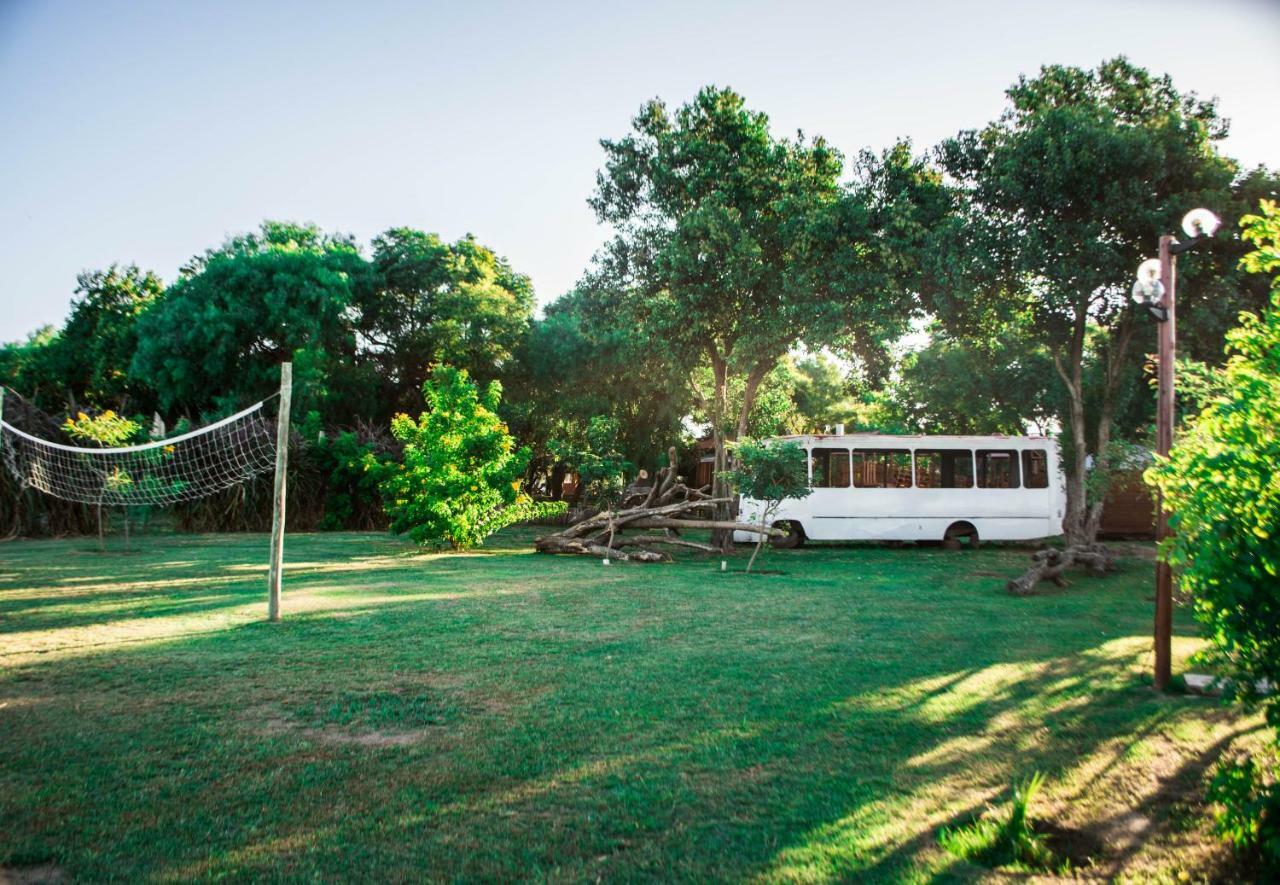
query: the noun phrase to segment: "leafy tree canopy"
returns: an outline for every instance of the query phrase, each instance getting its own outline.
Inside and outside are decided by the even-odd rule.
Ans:
[[[329,236],[314,227],[266,221],[259,232],[235,237],[222,246],[192,260],[155,308],[146,312],[138,324],[139,346],[131,372],[151,385],[164,409],[195,414],[225,407],[270,393],[277,382],[280,362],[295,359],[299,407],[305,409],[326,395],[329,384],[347,393],[348,414],[361,412],[356,408],[361,381],[355,374],[356,339],[348,321],[356,281],[367,273],[367,266],[351,238]]]
[[[138,345],[137,326],[140,316],[162,296],[164,286],[156,275],[133,266],[112,265],[108,269],[80,273],[70,315],[59,332],[50,327],[37,332],[20,345],[7,345],[1,352],[0,365],[8,384],[23,392],[46,411],[77,411],[83,406],[149,412],[155,407],[155,399],[148,387],[129,377],[128,369]]]
[[[450,245],[436,235],[408,228],[394,228],[373,239],[372,274],[356,301],[359,311],[357,330],[385,384],[392,388],[397,408],[408,405],[406,397],[415,394],[426,377],[426,366],[440,362],[467,369],[474,379],[487,380],[501,375],[528,331],[534,305],[534,292],[528,277],[515,272],[507,261],[468,236]]]

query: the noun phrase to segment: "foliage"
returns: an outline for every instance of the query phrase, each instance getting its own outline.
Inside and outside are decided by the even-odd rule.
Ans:
[[[645,104],[634,119],[631,135],[602,142],[607,158],[590,203],[600,221],[612,225],[617,234],[598,257],[587,288],[595,297],[598,312],[644,331],[650,347],[661,349],[670,371],[689,383],[695,370],[710,368],[712,379],[704,411],[709,415],[718,468],[724,469],[724,440],[746,435],[760,383],[797,343],[878,352],[910,313],[907,290],[886,283],[897,267],[880,255],[879,216],[868,195],[840,188],[843,158],[822,139],[780,139],[771,134],[767,115],[748,109],[743,98],[729,89],[706,87],[689,103],[672,112],[658,99]],[[729,409],[729,389],[734,378],[741,379],[743,395],[736,412]]]
[[[422,387],[427,409],[416,421],[403,413],[394,417],[391,426],[393,436],[404,444],[403,461],[381,483],[393,532],[409,534],[419,545],[447,543],[456,550],[480,545],[486,536],[512,522],[565,511],[563,501],[536,505],[518,491],[530,456],[528,448],[518,448],[498,414],[502,388],[496,380],[480,390],[465,370],[439,365]]]
[[[1176,413],[1187,420],[1200,413],[1211,404],[1229,394],[1229,383],[1223,367],[1188,358],[1177,359],[1175,367],[1176,387]],[[1153,364],[1151,374],[1151,386],[1158,389],[1158,378]]]
[[[1065,871],[1046,843],[1045,837],[1035,831],[1029,815],[1029,807],[1043,785],[1044,775],[1037,771],[1027,780],[1013,785],[1008,816],[999,816],[990,808],[988,814],[964,826],[942,829],[938,841],[950,852],[967,860],[991,867],[1007,867],[1017,871],[1038,872],[1061,872]]]
[[[547,306],[541,319],[535,321],[503,383],[511,395],[502,403],[514,432],[535,451],[530,487],[543,480],[542,473],[555,467],[556,456],[548,450],[552,439],[583,447],[591,419],[602,416],[617,423],[619,453],[638,466],[656,471],[668,446],[683,435],[682,419],[691,409],[684,379],[674,374],[661,349],[653,348],[644,329],[620,321],[612,312],[601,309],[600,297],[580,287]],[[546,479],[551,495],[559,492],[554,477]]]
[[[156,403],[150,388],[127,375],[138,344],[137,325],[142,314],[160,298],[164,289],[158,277],[135,266],[112,265],[107,270],[89,271],[79,274],[70,315],[60,330],[45,326],[20,344],[0,346],[0,380],[20,391],[45,411],[91,407],[150,411]]]
[[[745,430],[749,437],[760,438],[785,434],[802,421],[798,413],[795,399],[797,378],[788,356],[784,356],[775,367],[761,379],[746,415]],[[689,375],[695,398],[695,405],[690,416],[694,423],[709,429],[713,426],[714,377],[711,367],[695,368]],[[730,375],[725,386],[725,402],[729,414],[739,415],[744,407],[747,390],[747,378]]]
[[[908,427],[917,432],[954,434],[994,433],[1025,434],[1029,422],[1047,426],[1058,409],[1054,398],[1052,361],[1045,349],[1028,340],[1017,320],[1004,323],[993,322],[981,337],[975,334],[958,340],[939,324],[933,325],[927,346],[904,355],[897,380],[887,388],[893,412]]]
[[[379,486],[394,467],[398,448],[390,438],[363,427],[325,432],[318,412],[312,410],[296,426],[295,455],[290,458],[291,473],[305,472],[309,476],[298,479],[314,482],[317,478],[324,484],[318,495],[323,511],[316,527],[323,531],[347,529],[377,529],[387,525]]]
[[[861,419],[860,403],[855,399],[850,379],[833,358],[821,352],[796,359],[785,360],[783,364],[791,376],[792,396],[794,412],[788,429],[793,432],[808,433],[839,424],[854,425]]]
[[[1162,547],[1161,555],[1178,570],[1181,586],[1194,598],[1196,613],[1211,644],[1210,658],[1231,678],[1236,695],[1250,706],[1263,705],[1270,726],[1280,728],[1280,695],[1260,696],[1258,685],[1280,685],[1280,472],[1280,305],[1280,210],[1274,202],[1263,201],[1260,214],[1243,218],[1244,235],[1256,248],[1244,260],[1250,272],[1271,275],[1271,309],[1260,315],[1243,313],[1240,327],[1228,334],[1227,393],[1206,407],[1186,430],[1169,456],[1147,472],[1148,479],[1160,488],[1170,512],[1173,535]],[[1273,863],[1280,863],[1280,843],[1268,837],[1261,846]],[[1263,834],[1274,822],[1259,823],[1253,832]]]
[[[66,418],[62,426],[63,431],[73,440],[94,443],[101,447],[113,447],[125,445],[135,438],[142,429],[139,422],[117,414],[112,410],[107,410],[93,417],[82,411],[75,416]],[[117,466],[109,473],[99,473],[103,494],[110,492],[119,495],[128,495],[134,485],[134,479],[127,471]],[[104,535],[103,514],[100,495],[97,506],[99,541],[101,547]],[[126,511],[125,521],[126,539],[128,531],[128,516]]]
[[[808,459],[805,450],[795,443],[787,441],[758,441],[743,439],[733,445],[734,468],[722,473],[722,478],[729,487],[754,503],[756,520],[762,528],[767,527],[784,500],[805,498],[811,493],[808,481]],[[749,573],[766,536],[759,534],[753,554],[747,565]]]
[[[474,379],[491,379],[501,374],[527,333],[535,300],[529,277],[514,272],[509,263],[469,235],[450,245],[437,235],[408,228],[392,228],[372,240],[372,274],[357,295],[358,319],[355,326],[387,390],[382,397],[397,409],[407,407],[426,377],[426,366],[441,362],[467,369]]]
[[[82,411],[74,417],[68,417],[63,424],[63,429],[73,440],[92,442],[104,447],[113,447],[125,445],[135,438],[141,429],[139,422],[118,414],[111,410],[107,410],[97,415],[91,416]]]
[[[358,413],[356,391],[361,388],[354,366],[356,339],[347,319],[352,308],[355,281],[367,268],[351,238],[327,236],[314,227],[266,221],[259,232],[239,236],[189,263],[158,304],[143,315],[139,325],[139,346],[131,372],[154,388],[163,409],[196,414],[263,396],[276,387],[280,362],[295,361],[295,400],[301,409],[315,406],[332,386],[348,390],[347,414]]]
[[[589,420],[582,445],[575,445],[571,440],[553,439],[548,447],[551,454],[577,473],[582,487],[581,498],[599,505],[616,500],[624,489],[627,476],[635,472],[635,466],[620,453],[620,428],[616,419],[603,416],[594,416]]]
[[[1274,750],[1266,771],[1251,757],[1234,760],[1225,760],[1217,766],[1207,792],[1207,799],[1218,806],[1215,816],[1215,832],[1229,842],[1238,852],[1258,855],[1266,872],[1274,874],[1280,867],[1280,785],[1277,781],[1277,769]]]

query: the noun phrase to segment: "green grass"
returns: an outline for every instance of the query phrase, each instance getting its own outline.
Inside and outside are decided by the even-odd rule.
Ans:
[[[337,534],[289,537],[283,622],[265,623],[265,536],[143,536],[134,554],[97,554],[95,539],[0,544],[0,868],[53,863],[71,880],[508,878],[717,879],[916,881],[991,875],[940,848],[937,833],[971,818],[1034,770],[1049,774],[1036,813],[1094,833],[1109,846],[1099,869],[1149,879],[1221,864],[1222,852],[1195,816],[1206,766],[1258,726],[1205,698],[1158,696],[1150,690],[1151,563],[1125,559],[1119,573],[1034,598],[1010,598],[1001,587],[1026,562],[1026,551],[825,547],[767,553],[762,567],[782,574],[744,575],[745,551],[721,574],[718,559],[691,557],[672,565],[626,565],[531,554],[529,529],[517,527],[472,555],[423,555],[387,535]],[[1175,652],[1181,660],[1197,646],[1180,612]]]

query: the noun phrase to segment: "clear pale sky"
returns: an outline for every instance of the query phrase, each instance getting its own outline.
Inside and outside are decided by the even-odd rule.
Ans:
[[[1216,97],[1233,126],[1226,151],[1247,165],[1280,166],[1280,6],[1275,0],[829,3],[580,3],[142,3],[0,0],[0,340],[18,339],[42,323],[61,324],[80,270],[133,261],[171,281],[183,260],[267,218],[308,221],[367,240],[389,226],[410,225],[454,238],[471,231],[531,277],[543,304],[571,287],[605,236],[585,203],[602,158],[597,139],[622,135],[642,101],[657,96],[678,105],[707,83],[732,86],[770,116],[778,133],[820,133],[849,155],[909,135],[920,149],[999,114],[1006,86],[1046,62],[1091,66],[1118,53],[1174,78],[1178,88]]]

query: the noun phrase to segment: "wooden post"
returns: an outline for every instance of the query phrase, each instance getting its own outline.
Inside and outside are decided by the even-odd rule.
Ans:
[[[287,458],[291,401],[292,373],[292,362],[284,362],[281,366],[281,381],[279,410],[277,424],[277,452],[274,483],[272,532],[270,558],[268,614],[270,621],[279,621],[281,592],[287,491],[286,486]]]
[[[1157,415],[1157,454],[1168,457],[1172,445],[1175,410],[1174,392],[1176,263],[1171,248],[1175,238],[1166,235],[1159,239],[1159,255],[1162,282],[1165,290],[1163,305],[1167,312],[1166,319],[1158,324],[1158,392]],[[1156,571],[1156,599],[1154,633],[1155,664],[1154,671],[1154,685],[1159,692],[1167,689],[1171,678],[1172,576],[1170,565],[1157,558]],[[1169,537],[1168,517],[1161,494],[1157,493],[1157,543]]]

